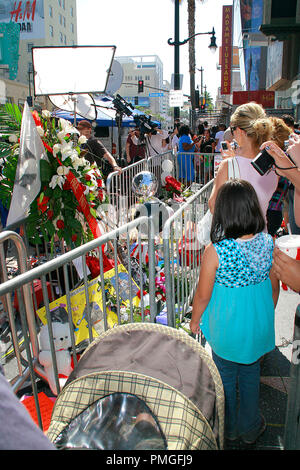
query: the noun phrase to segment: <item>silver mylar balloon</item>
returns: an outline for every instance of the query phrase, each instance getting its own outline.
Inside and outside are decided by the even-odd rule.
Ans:
[[[146,199],[153,197],[156,193],[158,188],[158,181],[155,175],[148,171],[143,171],[134,176],[132,183],[132,189],[136,196],[145,198]]]

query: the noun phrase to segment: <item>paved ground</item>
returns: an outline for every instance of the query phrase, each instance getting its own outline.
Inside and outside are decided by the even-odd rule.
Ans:
[[[284,432],[289,384],[290,364],[292,352],[292,345],[294,330],[294,319],[297,306],[300,302],[300,296],[293,292],[286,292],[281,289],[280,295],[276,311],[275,323],[276,341],[276,346],[275,350],[265,356],[261,366],[261,411],[266,418],[267,426],[266,430],[254,445],[247,446],[238,441],[225,445],[225,449],[248,450],[284,450]]]

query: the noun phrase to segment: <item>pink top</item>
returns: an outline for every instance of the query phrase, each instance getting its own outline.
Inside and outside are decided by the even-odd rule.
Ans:
[[[277,187],[278,183],[278,177],[273,170],[262,176],[255,170],[251,164],[251,159],[240,156],[236,156],[240,172],[240,178],[247,181],[252,184],[252,185],[256,191],[259,200],[263,215],[266,221],[266,213],[268,208],[269,202],[273,194]]]

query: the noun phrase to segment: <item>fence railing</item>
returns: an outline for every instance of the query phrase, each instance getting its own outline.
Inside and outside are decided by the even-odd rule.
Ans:
[[[78,349],[95,338],[99,333],[116,324],[138,321],[154,321],[157,312],[154,291],[155,270],[153,244],[148,242],[148,259],[149,279],[145,279],[142,262],[142,243],[140,225],[147,225],[149,229],[147,237],[150,241],[154,238],[151,221],[149,217],[142,217],[136,220],[30,270],[26,271],[26,248],[21,236],[14,232],[8,231],[0,233],[0,247],[3,256],[3,243],[9,240],[15,244],[20,255],[21,274],[11,279],[7,278],[4,269],[3,282],[0,286],[0,296],[8,307],[10,318],[14,325],[13,304],[17,297],[22,327],[23,344],[26,354],[22,356],[16,332],[13,333],[13,344],[18,364],[18,374],[13,379],[13,387],[16,392],[30,375],[33,385],[37,376],[49,380],[40,360],[41,345],[39,339],[41,329],[47,324],[51,356],[57,389],[61,388],[57,379],[59,371],[56,358],[53,328],[53,314],[62,308],[66,316],[57,320],[66,324],[73,358],[76,365]],[[51,290],[51,275],[58,270],[64,282],[65,293],[62,297]],[[72,262],[76,267],[81,284],[76,288],[70,288],[70,273],[67,268]],[[96,279],[91,273],[92,280],[90,280],[85,256],[93,254],[98,270]],[[41,288],[42,305],[34,305],[32,286],[38,281]],[[143,302],[143,294],[139,300],[138,293],[143,291],[148,283],[149,299],[149,312]],[[136,255],[132,264],[131,249],[133,241],[137,247]],[[110,250],[109,262],[107,255]],[[80,304],[83,309],[77,309]]]
[[[169,326],[175,327],[176,323],[176,317],[180,318],[186,314],[191,304],[195,290],[197,286],[200,269],[202,252],[204,247],[200,245],[197,235],[197,226],[208,208],[208,201],[213,185],[213,181],[211,181],[196,193],[185,203],[166,221],[163,231],[163,246],[165,273],[166,293],[166,303]]]

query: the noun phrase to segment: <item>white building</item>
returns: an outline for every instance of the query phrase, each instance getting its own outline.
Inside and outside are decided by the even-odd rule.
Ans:
[[[164,107],[164,93],[163,70],[163,65],[159,57],[155,55],[154,56],[147,55],[143,56],[126,56],[114,57],[122,66],[123,70],[123,82],[117,93],[121,95],[126,101],[130,102],[134,105],[142,106],[146,108],[149,108],[152,114],[163,113]],[[143,80],[144,84],[144,92],[138,93],[138,80]]]

